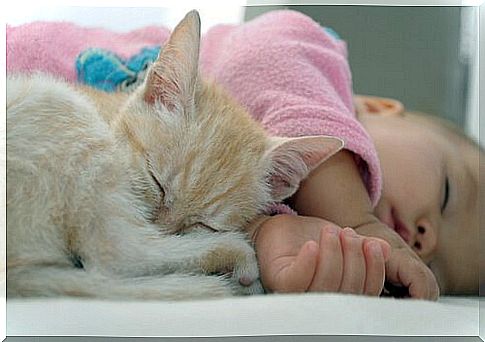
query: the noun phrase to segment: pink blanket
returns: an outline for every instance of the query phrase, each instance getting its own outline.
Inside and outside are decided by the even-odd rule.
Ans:
[[[347,60],[346,44],[326,33],[319,24],[301,13],[285,10],[270,12],[242,25],[220,25],[209,30],[202,40],[200,63],[201,71],[204,76],[213,78],[246,107],[253,117],[262,123],[269,133],[281,136],[326,135],[338,136],[345,141],[345,148],[355,153],[361,174],[365,182],[373,204],[379,199],[381,188],[381,173],[375,149],[369,136],[355,117],[352,99],[351,76]],[[76,76],[74,62],[79,53],[87,48],[94,47],[108,49],[125,58],[136,53],[144,46],[163,45],[170,33],[164,27],[147,27],[127,33],[115,33],[103,29],[83,28],[70,23],[35,22],[17,27],[7,27],[7,72],[40,70],[59,75],[73,82]]]

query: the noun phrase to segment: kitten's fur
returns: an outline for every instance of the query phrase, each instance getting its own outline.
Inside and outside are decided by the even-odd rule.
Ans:
[[[147,80],[132,95],[99,93],[91,89],[73,86],[42,74],[9,76],[7,82],[7,292],[9,296],[45,296],[66,295],[111,298],[171,299],[256,293],[262,292],[255,254],[243,229],[269,204],[293,194],[299,182],[313,168],[341,147],[340,140],[323,137],[312,137],[291,139],[268,138],[260,127],[218,87],[204,83],[198,79],[198,63],[200,24],[197,12],[192,11],[179,24],[148,74]]]

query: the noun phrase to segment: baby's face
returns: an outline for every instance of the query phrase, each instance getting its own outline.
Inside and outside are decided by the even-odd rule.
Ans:
[[[446,130],[433,120],[423,115],[406,114],[387,117],[376,115],[364,115],[360,118],[376,145],[383,173],[383,192],[375,212],[379,219],[395,230],[434,272],[440,285],[442,293],[478,293],[479,277],[479,239],[478,194],[479,150],[467,143],[457,135]]]

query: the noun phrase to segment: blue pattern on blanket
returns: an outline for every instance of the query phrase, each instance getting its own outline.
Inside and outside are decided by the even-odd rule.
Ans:
[[[339,35],[336,31],[329,27],[325,27],[323,28],[326,32],[327,33],[337,40],[341,40],[340,36]]]
[[[140,52],[126,60],[122,58],[110,51],[98,48],[90,48],[80,53],[76,60],[76,66],[77,80],[82,83],[107,92],[120,91],[131,91],[143,80],[148,67],[157,57],[160,50],[160,46],[142,48]]]

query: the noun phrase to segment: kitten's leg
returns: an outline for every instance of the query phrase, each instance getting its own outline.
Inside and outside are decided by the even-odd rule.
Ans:
[[[100,236],[96,234],[90,236],[90,241],[86,241],[83,245],[90,248],[89,253],[82,253],[82,256],[90,256],[85,267],[96,267],[126,277],[135,277],[180,272],[213,274],[232,273],[233,282],[238,288],[235,292],[239,294],[245,293],[250,294],[263,292],[259,279],[258,265],[254,250],[243,233],[235,232],[216,233],[212,232],[195,232],[182,235],[163,235],[156,231],[157,227],[153,226],[136,227],[128,226],[118,220],[118,224],[105,229],[105,234]]]
[[[119,299],[150,299],[169,300],[192,299],[225,296],[229,296],[233,293],[230,282],[223,277],[200,275],[191,275],[173,274],[162,276],[157,276],[133,278],[118,278],[104,275],[98,272],[91,272],[81,269],[69,267],[32,265],[32,266],[8,269],[7,297],[30,296],[60,296],[93,297]]]
[[[232,277],[233,282],[238,285],[235,289],[237,294],[254,294],[263,293],[264,291],[259,279],[259,269],[254,249],[250,244],[245,234],[238,232],[223,232],[219,233],[203,231],[180,236],[171,236],[177,241],[182,246],[197,245],[202,244],[203,248],[195,253],[192,257],[195,263],[186,265],[191,268],[195,266],[194,271],[201,270],[206,273],[230,273]],[[185,258],[185,262],[189,261]]]

